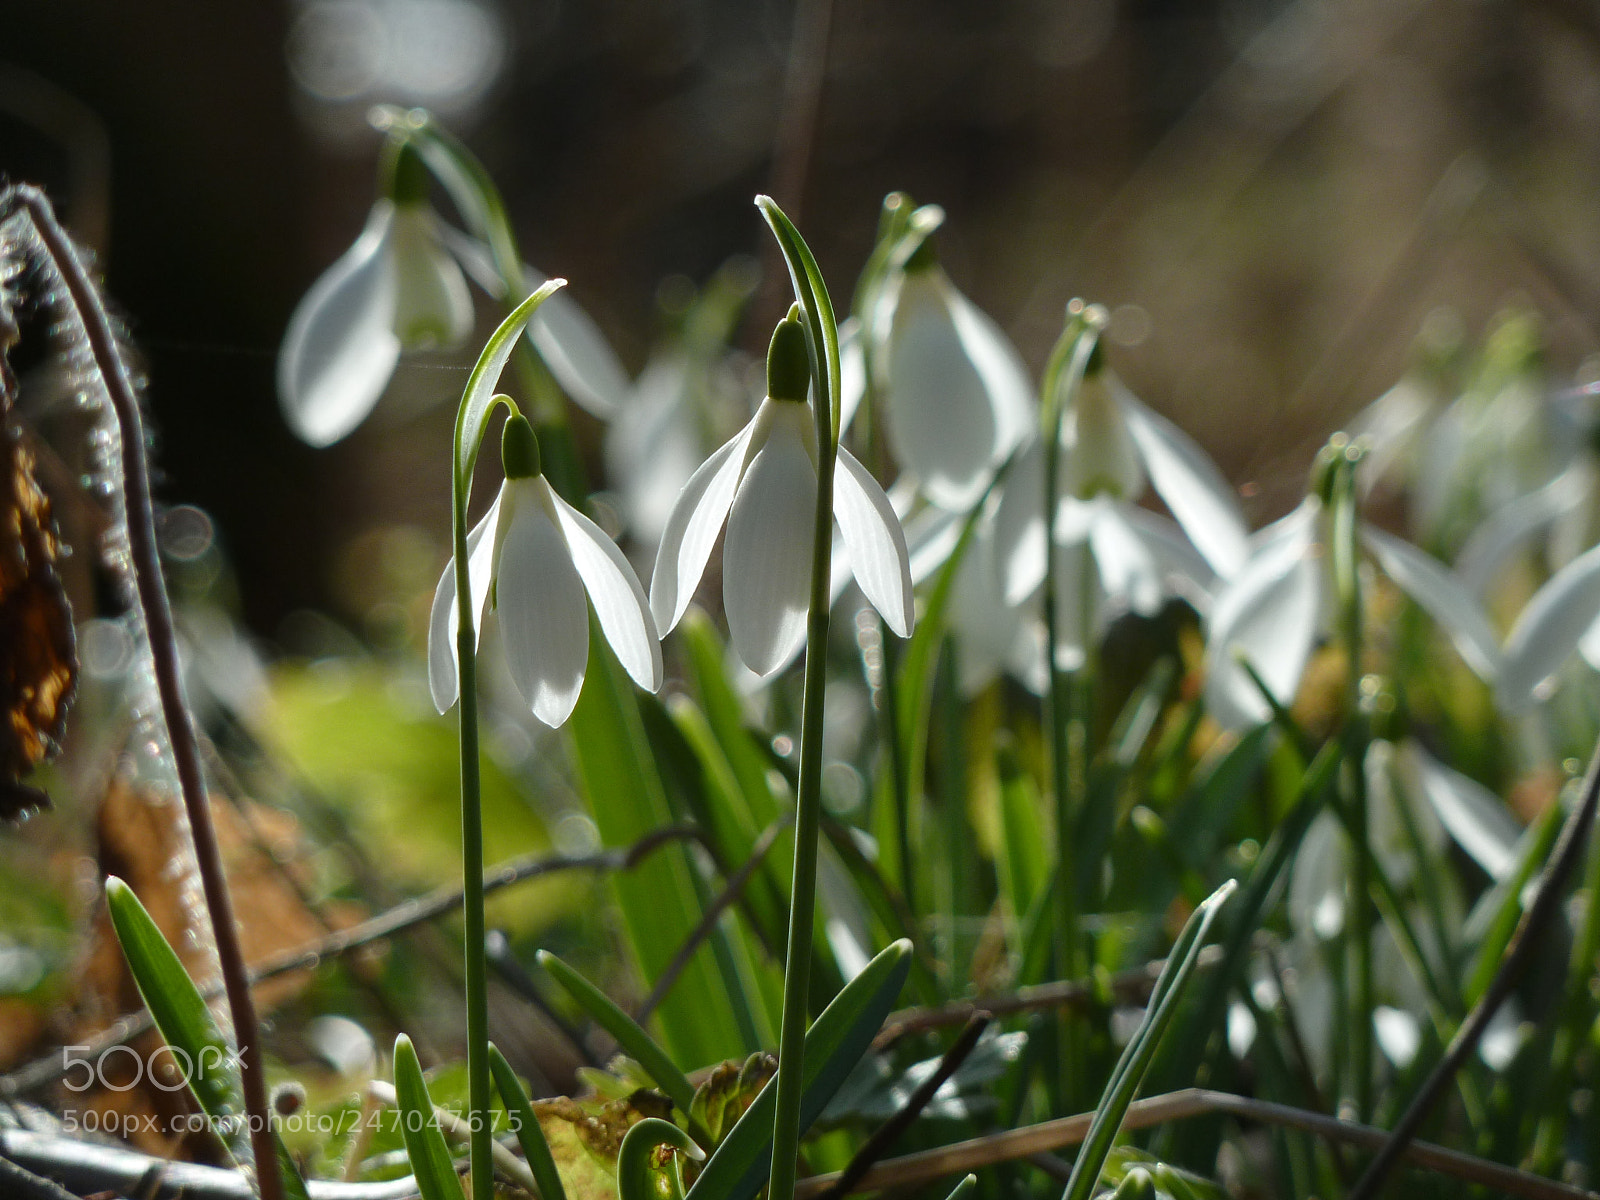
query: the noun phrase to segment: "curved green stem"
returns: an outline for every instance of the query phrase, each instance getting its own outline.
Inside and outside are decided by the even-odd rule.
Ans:
[[[1051,785],[1055,800],[1057,865],[1056,880],[1056,974],[1063,979],[1080,979],[1083,974],[1073,836],[1077,815],[1076,790],[1073,786],[1073,743],[1085,741],[1072,730],[1074,680],[1056,665],[1063,632],[1060,627],[1057,588],[1059,553],[1055,533],[1059,500],[1061,424],[1083,378],[1102,325],[1092,309],[1075,299],[1069,307],[1067,324],[1048,361],[1042,383],[1041,410],[1044,457],[1043,511],[1046,561],[1043,599],[1046,633],[1047,701],[1049,732],[1047,744]],[[1076,1051],[1072,1016],[1063,1016],[1063,1043],[1061,1051],[1063,1103],[1070,1103],[1077,1088],[1072,1073],[1081,1059]]]
[[[782,249],[804,317],[812,362],[818,449],[817,483],[797,798],[793,884],[789,918],[775,1105],[770,1200],[792,1200],[796,1178],[803,1080],[803,1055],[816,895],[815,882],[819,833],[826,654],[829,620],[833,480],[840,421],[840,371],[837,327],[832,303],[811,251],[780,209],[766,196],[756,201]]]

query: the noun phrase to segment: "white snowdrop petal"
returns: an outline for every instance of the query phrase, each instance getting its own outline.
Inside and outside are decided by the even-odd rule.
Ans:
[[[1082,540],[1062,547],[1056,558],[1055,583],[1055,603],[1057,636],[1055,666],[1058,671],[1077,671],[1087,663],[1087,639],[1096,639],[1101,630],[1105,606],[1105,591],[1088,541]]]
[[[440,222],[426,205],[406,205],[396,208],[393,225],[392,250],[395,266],[395,297],[391,326],[405,351],[459,346],[472,333],[475,322],[471,296],[459,265],[446,250],[440,234]]]
[[[1455,569],[1464,584],[1473,594],[1482,596],[1497,577],[1507,559],[1521,550],[1533,537],[1582,504],[1590,493],[1594,482],[1589,471],[1575,465],[1547,484],[1498,508],[1467,539],[1455,561]]]
[[[595,523],[561,499],[540,477],[571,552],[572,562],[587,590],[603,632],[628,674],[642,687],[651,692],[659,690],[663,669],[659,639],[646,596],[625,556]]]
[[[1134,504],[1124,503],[1119,506],[1120,515],[1136,532],[1157,564],[1164,590],[1177,595],[1189,602],[1202,617],[1209,615],[1214,590],[1219,582],[1212,568],[1172,520]]]
[[[737,491],[754,420],[700,465],[684,486],[663,531],[651,579],[650,606],[658,629],[663,635],[675,627],[693,597]]]
[[[1361,539],[1383,570],[1446,630],[1465,662],[1485,681],[1493,682],[1500,665],[1499,641],[1487,616],[1457,576],[1442,564],[1410,544],[1374,528],[1362,526]]]
[[[1495,880],[1508,878],[1517,861],[1517,842],[1522,832],[1499,797],[1480,784],[1437,761],[1415,739],[1408,739],[1403,747],[1401,761],[1409,782],[1420,791],[1452,838]]]
[[[901,523],[906,541],[910,571],[913,584],[919,586],[938,573],[958,545],[965,522],[965,516],[933,506],[927,506],[915,515]],[[987,557],[992,565],[992,551]]]
[[[1513,712],[1527,708],[1534,701],[1536,688],[1564,664],[1583,636],[1600,615],[1600,547],[1595,547],[1568,563],[1535,593],[1513,626],[1505,644],[1497,695],[1502,709]]]
[[[933,269],[910,272],[901,286],[889,341],[886,370],[885,423],[890,447],[898,463],[916,472],[930,501],[959,511],[969,509],[986,486],[989,469],[997,459],[1001,424],[985,382],[955,326],[947,296],[952,290],[935,279]]]
[[[1007,473],[994,524],[994,554],[1003,596],[1008,604],[1017,604],[1036,591],[1043,582],[1046,570],[1046,533],[1043,515],[1044,463],[1044,441],[1036,438],[1018,453]]]
[[[429,680],[431,696],[436,709],[441,715],[447,711],[458,697],[459,685],[455,641],[455,629],[457,618],[455,564],[453,556],[446,564],[436,590],[430,613],[428,643]]]
[[[1111,371],[1102,369],[1083,378],[1062,421],[1062,464],[1058,483],[1061,493],[1086,498],[1105,490],[1121,499],[1135,500],[1143,493],[1147,480],[1139,446],[1133,438],[1124,409],[1132,401],[1130,394]]]
[[[950,291],[950,315],[961,343],[984,385],[996,418],[996,437],[993,450],[994,461],[1002,459],[1034,429],[1037,404],[1027,369],[1015,347],[991,318],[952,287]]]
[[[1139,535],[1124,515],[1122,505],[1103,494],[1091,502],[1090,547],[1108,598],[1113,605],[1122,605],[1143,616],[1153,615],[1160,606],[1163,591],[1156,561]]]
[[[724,604],[733,647],[743,662],[758,675],[769,676],[788,664],[804,642],[808,610],[816,488],[815,468],[798,433],[786,424],[775,424],[773,432],[748,465],[729,514],[723,561]]]
[[[561,387],[588,412],[605,421],[621,407],[631,388],[630,378],[610,344],[592,318],[564,288],[542,304],[527,327],[527,334]],[[525,283],[530,292],[543,285],[549,277],[524,264]]]
[[[843,446],[839,447],[834,482],[834,512],[841,531],[854,575],[864,594],[900,638],[909,637],[915,618],[908,550],[901,525],[885,493],[869,473]]]
[[[327,446],[345,437],[371,412],[392,376],[402,348],[393,328],[396,287],[391,241],[394,207],[388,201],[378,202],[357,242],[316,281],[292,314],[277,362],[277,387],[284,418],[298,437],[312,446]]]
[[[1309,500],[1263,538],[1263,546],[1218,593],[1213,604],[1207,637],[1209,666],[1205,692],[1209,713],[1224,727],[1243,728],[1269,719],[1270,709],[1251,678],[1236,659],[1242,654],[1281,703],[1291,703],[1321,622],[1326,590],[1325,569],[1313,535],[1319,504]]]
[[[539,720],[550,727],[559,727],[568,718],[581,690],[588,653],[588,611],[582,582],[570,559],[565,538],[537,497],[524,497],[501,539],[497,563],[496,594],[501,633],[512,680]],[[517,482],[542,484],[542,479]]]
[[[1235,493],[1204,451],[1174,424],[1152,411],[1124,390],[1122,404],[1128,428],[1141,453],[1152,485],[1192,541],[1222,578],[1228,579],[1242,567],[1248,553],[1248,532]]]
[[[456,641],[458,618],[455,560],[453,556],[446,564],[438,584],[430,613],[428,645],[430,691],[437,711],[444,714],[457,699],[459,687]],[[498,494],[489,511],[469,533],[467,539],[469,574],[474,600],[474,638],[481,636],[482,615],[491,577],[493,538],[485,540],[500,510],[501,498]]]
[[[841,415],[840,430],[841,436],[849,428],[864,397],[866,389],[866,359],[860,322],[853,317],[846,320],[839,328],[841,391]]]

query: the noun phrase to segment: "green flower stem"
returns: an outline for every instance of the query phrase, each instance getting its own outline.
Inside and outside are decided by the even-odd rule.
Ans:
[[[1102,327],[1096,310],[1075,299],[1069,306],[1067,324],[1050,357],[1043,378],[1041,412],[1045,452],[1043,505],[1046,561],[1043,600],[1046,627],[1047,703],[1049,731],[1047,749],[1056,820],[1056,975],[1075,980],[1084,976],[1073,840],[1080,789],[1073,787],[1075,743],[1080,753],[1086,744],[1083,728],[1074,729],[1074,680],[1056,667],[1063,632],[1059,626],[1056,580],[1059,551],[1055,539],[1060,471],[1060,424],[1077,390]],[[1074,1019],[1070,1013],[1062,1016],[1061,1103],[1073,1108],[1078,1089],[1076,1075],[1080,1063]]]
[[[803,1056],[815,908],[822,763],[822,749],[833,513],[833,481],[839,429],[840,371],[837,328],[832,303],[812,254],[786,216],[768,197],[756,201],[783,249],[807,331],[814,389],[818,456],[810,603],[807,630],[792,894],[788,927],[783,1006],[780,1033],[769,1200],[793,1200],[796,1179],[803,1084]]]
[[[489,1055],[483,873],[484,867],[475,633],[469,569],[467,508],[477,456],[494,410],[503,405],[514,415],[517,410],[508,397],[489,394],[509,352],[508,339],[519,339],[538,306],[566,281],[552,280],[524,299],[491,336],[468,380],[458,412],[452,448],[452,542],[458,618],[456,641],[459,691],[459,730],[462,815],[463,894],[466,1026],[468,1059],[468,1121],[473,1200],[493,1200],[491,1105],[491,1069]]]
[[[1358,568],[1357,518],[1354,485],[1355,467],[1364,453],[1359,446],[1335,438],[1329,449],[1337,454],[1332,502],[1332,564],[1339,609],[1340,631],[1347,657],[1346,720],[1341,784],[1352,846],[1352,864],[1348,890],[1346,933],[1351,956],[1350,1051],[1351,1080],[1358,1121],[1370,1119],[1373,1100],[1373,964],[1369,909],[1371,889],[1370,834],[1365,762],[1370,737],[1362,710],[1363,611]]]

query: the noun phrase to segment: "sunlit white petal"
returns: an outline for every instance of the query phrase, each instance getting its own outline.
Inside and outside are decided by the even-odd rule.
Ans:
[[[951,287],[950,314],[961,342],[984,384],[996,416],[995,461],[1002,459],[1031,432],[1035,425],[1036,400],[1028,372],[1018,351],[993,320],[960,292]]]
[[[1522,832],[1499,798],[1482,785],[1437,761],[1412,738],[1402,745],[1401,767],[1408,780],[1427,800],[1443,826],[1455,840],[1492,878],[1499,880],[1508,877],[1518,862],[1516,844]]]
[[[755,424],[754,420],[703,463],[684,485],[662,535],[651,580],[650,605],[658,629],[664,634],[674,628],[691,601],[736,495],[745,462],[746,452]]]
[[[1141,537],[1123,515],[1122,507],[1108,495],[1102,494],[1089,503],[1093,511],[1090,533],[1090,545],[1098,572],[1108,599],[1114,604],[1120,604],[1143,616],[1152,615],[1160,606],[1163,591],[1156,561]]]
[[[1487,518],[1468,538],[1455,560],[1455,568],[1465,586],[1481,597],[1499,575],[1505,563],[1531,541],[1534,536],[1580,505],[1590,495],[1594,485],[1593,473],[1580,463],[1573,466],[1546,485],[1501,507]]]
[[[964,343],[953,314],[953,291],[936,268],[910,271],[899,285],[886,352],[884,414],[889,445],[898,462],[917,473],[930,501],[960,511],[971,507],[986,485],[988,471],[1001,455],[1001,421],[985,379]]]
[[[776,406],[770,433],[749,463],[728,517],[723,562],[724,605],[734,650],[751,670],[762,676],[772,674],[791,660],[805,639],[808,608],[816,493],[816,471],[799,423],[812,420],[808,406],[768,401]]]
[[[542,487],[570,551],[571,560],[586,589],[603,632],[624,668],[640,686],[653,693],[660,687],[663,667],[659,639],[645,594],[630,565],[614,542],[592,521],[560,498],[542,477],[537,482]]]
[[[839,326],[841,390],[841,434],[850,427],[866,391],[866,358],[860,321],[852,316]]]
[[[1036,438],[1016,454],[1004,482],[1004,489],[995,518],[995,560],[1002,584],[1002,594],[1008,603],[1017,604],[1036,591],[1044,579],[1046,568],[1046,535],[1043,507],[1045,443]]]
[[[594,321],[565,288],[545,301],[529,323],[526,335],[565,392],[593,415],[606,420],[623,404],[631,386],[627,372]],[[458,230],[445,230],[445,242],[474,281],[494,298],[505,299],[505,284],[486,244]],[[526,289],[530,293],[545,283],[549,277],[524,262],[522,266]]]
[[[1309,499],[1262,539],[1261,548],[1218,593],[1213,604],[1208,633],[1207,707],[1213,718],[1228,728],[1242,728],[1269,719],[1271,710],[1237,658],[1247,659],[1277,701],[1291,703],[1322,620],[1325,601],[1325,569],[1314,535],[1320,504]]]
[[[1573,560],[1548,580],[1533,596],[1514,625],[1506,641],[1497,697],[1503,710],[1513,712],[1526,708],[1533,702],[1538,686],[1566,662],[1582,637],[1600,616],[1600,547],[1595,547]]]
[[[1242,566],[1248,553],[1248,532],[1235,493],[1205,453],[1173,423],[1150,410],[1124,389],[1119,393],[1128,428],[1141,453],[1152,484],[1183,529],[1220,577],[1227,579]]]
[[[453,556],[445,567],[437,587],[430,614],[428,646],[430,691],[436,708],[442,715],[456,701],[459,688],[456,639],[458,620],[455,562]],[[501,508],[501,495],[497,495],[489,511],[469,533],[467,538],[469,578],[473,601],[475,639],[481,636],[483,611],[490,585],[494,539],[491,535]]]
[[[682,488],[702,462],[698,416],[688,395],[688,360],[681,352],[669,351],[653,357],[637,380],[628,400],[611,421],[606,433],[604,449],[608,482],[622,496],[629,532],[645,546],[657,546]]]
[[[1131,503],[1123,502],[1117,506],[1121,517],[1138,535],[1157,564],[1165,590],[1183,598],[1202,616],[1208,615],[1218,580],[1211,566],[1198,552],[1180,528],[1170,519]]]
[[[1062,457],[1058,487],[1064,492],[1086,499],[1104,490],[1121,499],[1137,499],[1144,489],[1146,478],[1139,451],[1124,414],[1124,399],[1132,399],[1110,370],[1102,369],[1084,377],[1061,422]]]
[[[390,249],[395,206],[380,200],[355,244],[323,274],[301,300],[290,320],[277,365],[277,388],[285,419],[297,436],[313,446],[327,446],[349,434],[371,411],[393,374],[402,347],[393,327],[396,286],[394,264]]]
[[[439,220],[427,205],[407,204],[395,209],[391,241],[395,273],[395,289],[392,326],[405,352],[459,346],[471,333],[475,324],[472,300],[460,267],[441,241]]]
[[[1500,660],[1499,640],[1487,616],[1456,575],[1430,556],[1401,540],[1374,528],[1362,526],[1361,538],[1386,574],[1432,616],[1449,635],[1463,659],[1482,679],[1492,682],[1499,670]]]
[[[623,403],[631,387],[629,376],[600,328],[565,288],[542,304],[528,325],[528,335],[557,381],[574,400],[594,416],[608,420]],[[548,277],[524,264],[527,288],[531,292],[547,282]]]
[[[549,486],[541,478],[511,481],[506,488],[520,490],[509,521],[502,522],[495,590],[501,633],[512,680],[539,720],[552,727],[560,726],[572,712],[582,687],[588,649],[588,612],[582,583],[569,555],[567,543],[536,489]]]
[[[899,637],[909,637],[914,620],[914,605],[907,546],[901,525],[881,487],[847,449],[839,448],[834,479],[834,509],[853,573],[864,594]]]

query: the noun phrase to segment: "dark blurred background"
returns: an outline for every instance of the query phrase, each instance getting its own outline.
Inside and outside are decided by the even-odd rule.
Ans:
[[[374,422],[329,452],[299,446],[281,422],[272,387],[275,351],[296,298],[357,235],[372,197],[376,140],[364,117],[375,101],[428,105],[462,134],[503,187],[529,261],[563,276],[636,372],[658,327],[655,296],[665,276],[702,281],[732,254],[761,254],[765,236],[750,199],[768,189],[795,210],[842,302],[868,250],[882,194],[897,187],[949,210],[941,247],[952,278],[1005,327],[1037,370],[1074,294],[1114,308],[1112,363],[1146,401],[1179,420],[1214,453],[1260,523],[1294,503],[1315,445],[1402,373],[1426,316],[1447,305],[1471,339],[1511,303],[1541,314],[1552,381],[1593,376],[1600,306],[1600,7],[1577,0],[916,0],[792,4],[778,0],[296,0],[286,3],[60,1],[7,7],[0,45],[0,172],[45,185],[78,235],[94,248],[147,362],[165,499],[197,504],[217,518],[252,627],[272,637],[296,609],[343,606],[340,564],[372,529],[409,522],[446,541],[448,405],[424,417]],[[407,363],[412,388],[457,395],[468,355]]]

